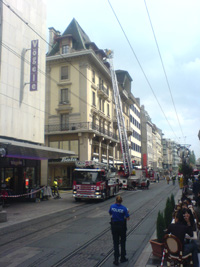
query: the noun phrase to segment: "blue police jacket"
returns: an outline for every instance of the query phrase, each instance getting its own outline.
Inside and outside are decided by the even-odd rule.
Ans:
[[[129,215],[128,211],[126,207],[120,204],[114,203],[116,204],[111,205],[109,210],[109,214],[112,215],[112,220],[113,222],[117,222],[124,221],[124,219],[129,217]]]

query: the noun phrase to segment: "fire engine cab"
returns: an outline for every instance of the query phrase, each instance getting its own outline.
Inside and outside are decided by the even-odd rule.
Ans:
[[[104,200],[115,195],[119,190],[119,180],[116,174],[107,169],[107,165],[92,161],[86,161],[80,162],[76,162],[76,167],[73,172],[73,196],[77,202],[82,199],[95,199]]]

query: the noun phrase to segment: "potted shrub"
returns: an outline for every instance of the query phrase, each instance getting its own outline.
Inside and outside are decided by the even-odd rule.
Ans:
[[[170,224],[172,220],[173,212],[174,209],[172,205],[171,199],[168,197],[166,202],[166,206],[164,211],[164,215],[165,225],[167,229]]]
[[[174,211],[175,207],[175,201],[174,196],[175,195],[171,194],[171,200],[170,198],[171,202],[171,203],[173,211]]]
[[[163,213],[159,211],[158,214],[156,224],[156,229],[157,239],[150,240],[151,248],[152,246],[152,251],[153,255],[157,257],[162,258],[164,247],[163,239],[165,234],[164,230],[166,229],[165,225],[165,221],[164,218]]]

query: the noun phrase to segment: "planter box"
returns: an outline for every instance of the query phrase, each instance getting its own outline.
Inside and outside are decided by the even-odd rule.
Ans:
[[[152,249],[152,251],[153,255],[157,257],[162,258],[164,247],[164,243],[160,243],[156,240],[158,239],[154,239],[149,241],[151,245]]]

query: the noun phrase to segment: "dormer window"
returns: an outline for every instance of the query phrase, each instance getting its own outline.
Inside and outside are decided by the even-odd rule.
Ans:
[[[69,45],[63,45],[62,48],[62,54],[66,54],[69,53],[69,47],[70,49]]]

